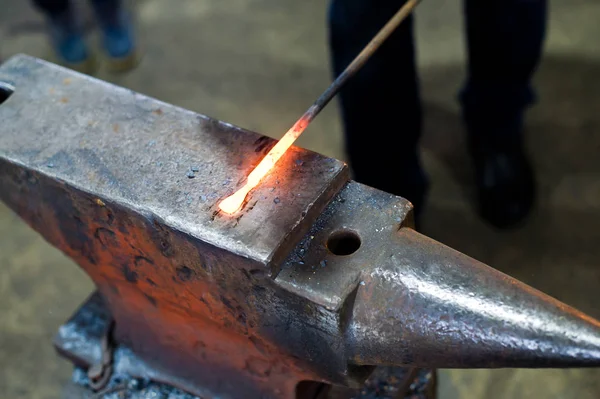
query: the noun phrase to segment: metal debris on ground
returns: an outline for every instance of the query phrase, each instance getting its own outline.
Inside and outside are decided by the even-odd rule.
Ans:
[[[174,387],[164,384],[145,379],[134,378],[125,374],[114,374],[107,383],[105,388],[98,392],[94,392],[91,387],[90,381],[86,373],[83,369],[78,367],[74,371],[72,375],[71,383],[89,392],[86,398],[93,399],[203,399],[197,396],[192,395]],[[81,399],[79,398],[72,398],[68,397],[67,399]]]
[[[351,399],[424,399],[428,398],[428,391],[431,387],[434,376],[431,370],[418,370],[394,367],[378,367],[368,379],[360,393]]]

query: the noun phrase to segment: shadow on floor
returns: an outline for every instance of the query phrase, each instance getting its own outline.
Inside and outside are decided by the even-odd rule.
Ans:
[[[434,197],[425,212],[424,232],[429,235],[457,249],[494,266],[562,300],[600,318],[600,302],[595,294],[600,286],[600,268],[597,261],[600,253],[600,182],[600,111],[597,106],[600,94],[600,64],[591,60],[573,56],[548,55],[536,78],[540,101],[528,115],[527,139],[538,177],[539,195],[538,205],[527,224],[520,229],[508,232],[496,231],[484,225],[473,212],[449,206],[437,206]],[[458,108],[450,109],[441,105],[449,103],[428,100],[425,105],[427,126],[423,141],[424,148],[447,169],[465,193],[463,197],[472,199],[471,165],[466,152],[464,134]],[[422,73],[426,98],[438,98],[444,94],[454,95],[450,82],[460,82],[464,70],[458,66],[428,69]],[[436,176],[431,176],[432,184],[436,185]]]
[[[598,107],[600,92],[600,62],[568,54],[551,54],[546,56],[535,80],[540,100],[527,116],[527,143],[536,168],[539,187],[538,205],[530,219],[522,228],[512,231],[497,231],[485,225],[473,212],[473,190],[471,165],[465,147],[465,136],[458,106],[453,101],[458,87],[456,83],[463,80],[464,70],[462,65],[425,69],[422,73],[425,102],[425,132],[422,144],[425,150],[440,165],[438,170],[430,170],[433,185],[432,196],[424,213],[424,233],[497,268],[595,317],[600,319],[600,301],[597,293],[600,286],[600,231],[600,111]],[[529,370],[507,369],[503,370],[446,370],[441,372],[440,396],[446,398],[521,398],[554,397],[598,398],[600,394],[600,370]],[[444,177],[454,180],[458,193],[448,189]],[[443,196],[456,195],[455,201],[446,201]],[[470,203],[468,208],[463,205],[466,198]]]

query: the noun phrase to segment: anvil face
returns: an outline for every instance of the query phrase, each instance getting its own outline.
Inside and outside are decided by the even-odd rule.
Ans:
[[[32,170],[62,181],[85,192],[105,194],[110,200],[142,210],[209,244],[226,247],[234,253],[267,266],[273,260],[278,261],[291,249],[287,243],[305,226],[302,222],[307,216],[315,217],[348,179],[347,168],[343,162],[298,148],[293,148],[256,191],[252,192],[241,212],[230,216],[218,212],[217,203],[232,192],[274,144],[274,140],[245,130],[67,70],[29,57],[18,56],[5,63],[0,71],[0,80],[14,86],[14,94],[0,107],[2,157],[28,165]]]
[[[200,396],[226,398],[294,398],[298,382],[308,380],[359,388],[375,366],[429,367],[563,367],[600,365],[600,323],[593,319],[481,263],[411,230],[411,205],[407,200],[349,181],[344,163],[294,147],[255,191],[251,192],[242,211],[232,217],[218,212],[218,201],[234,191],[273,143],[270,139],[26,56],[16,56],[0,67],[0,83],[14,87],[14,92],[0,107],[0,198],[52,244],[74,259],[96,283],[99,293],[58,333],[57,348],[77,363],[87,366],[98,361],[99,320],[110,317],[115,321],[115,339],[123,356],[115,356],[115,369],[173,385]]]

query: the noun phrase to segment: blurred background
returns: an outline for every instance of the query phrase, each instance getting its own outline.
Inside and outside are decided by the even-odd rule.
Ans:
[[[551,16],[545,55],[536,80],[540,101],[527,117],[527,138],[540,186],[539,201],[533,214],[522,228],[502,233],[485,225],[473,211],[473,188],[456,94],[464,75],[465,58],[461,1],[425,0],[417,11],[417,32],[421,78],[425,110],[424,160],[433,184],[422,222],[422,232],[497,268],[585,312],[600,319],[600,23],[600,0],[550,0]],[[280,137],[331,81],[326,30],[326,2],[322,0],[139,0],[134,4],[137,26],[144,57],[138,68],[128,74],[110,75],[101,66],[95,76],[133,90],[274,137]],[[0,205],[0,395],[5,398],[56,398],[72,372],[72,365],[56,356],[50,342],[56,331],[93,289],[92,283],[76,265],[41,239],[4,206]],[[440,398],[600,398],[600,370],[508,370],[440,371]],[[20,52],[47,59],[50,53],[43,21],[27,0],[0,0],[0,61]],[[300,146],[337,158],[345,159],[337,105],[333,102],[317,119],[300,140]]]

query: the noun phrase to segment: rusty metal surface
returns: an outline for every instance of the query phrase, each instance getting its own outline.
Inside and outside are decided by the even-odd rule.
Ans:
[[[263,329],[282,336],[291,316],[283,311],[294,304],[273,292],[280,291],[267,276],[279,266],[278,258],[285,256],[347,178],[344,163],[296,148],[282,160],[281,166],[253,193],[243,213],[235,219],[214,213],[216,204],[253,165],[273,141],[232,126],[28,57],[18,56],[0,66],[0,80],[15,86],[15,93],[0,106],[0,127],[0,198],[52,244],[74,259],[94,280],[116,319],[115,338],[154,366],[178,386],[200,395],[220,394],[281,397],[290,396],[299,380],[329,379],[343,383],[347,380],[345,360],[303,359],[267,340]],[[312,318],[305,317],[306,323],[321,331],[323,316],[317,310]],[[305,312],[301,298],[295,300],[300,309]]]
[[[257,135],[21,55],[0,67],[0,80],[15,86],[15,92],[0,107],[0,198],[52,244],[74,259],[93,279],[115,322],[116,364],[125,350],[141,369],[130,374],[144,376],[207,398],[294,398],[299,381],[317,381],[360,389],[377,365],[416,367],[555,367],[600,365],[600,323],[493,269],[414,232],[408,201],[353,182],[346,184],[346,168],[342,163],[296,148],[253,194],[240,219],[215,214],[215,204],[235,186],[227,177],[243,178],[271,142]],[[100,362],[100,352],[82,340],[61,351],[83,366]]]
[[[144,399],[148,398],[165,399],[202,399],[196,396],[188,394],[168,384],[161,383],[161,375],[131,351],[121,347],[116,348],[114,355],[114,372],[104,388],[96,390],[85,369],[99,362],[102,357],[102,338],[112,318],[100,294],[96,292],[79,308],[68,322],[61,326],[54,342],[55,347],[59,353],[72,359],[77,366],[74,371],[72,383],[68,385],[64,395],[65,399],[85,398],[96,399]],[[359,390],[339,387],[328,389],[307,389],[297,395],[297,399],[430,399],[435,398],[434,385],[435,373],[430,370],[402,368],[396,367],[381,367],[375,369]]]
[[[318,213],[331,196],[347,179],[347,167],[341,162],[296,147],[281,160],[281,165],[250,195],[245,210],[234,218],[217,214],[217,204],[221,198],[232,193],[248,172],[274,144],[273,140],[228,124],[182,109],[27,56],[16,56],[5,62],[0,69],[0,80],[15,88],[14,93],[0,108],[0,120],[12,122],[0,124],[0,153],[5,160],[27,165],[33,169],[86,192],[100,193],[123,206],[137,209],[211,245],[228,248],[232,253],[251,259],[265,266],[283,256],[290,249],[287,243],[295,244],[294,237],[303,226],[302,219]]]
[[[81,306],[69,321],[59,328],[59,332],[55,338],[54,345],[58,352],[72,359],[77,366],[73,374],[73,383],[68,386],[64,396],[68,399],[82,398],[107,399],[119,398],[140,399],[144,398],[201,399],[196,396],[184,392],[170,385],[161,383],[161,375],[150,367],[130,350],[123,347],[117,347],[114,352],[113,372],[105,387],[98,389],[90,380],[86,371],[93,365],[98,363],[102,357],[102,349],[101,340],[111,318],[110,313],[106,307],[100,294],[96,292]]]

